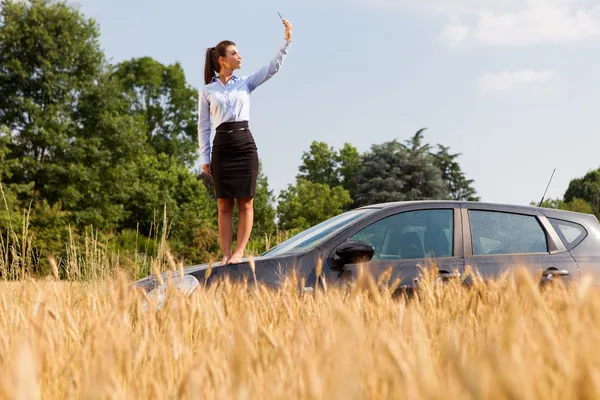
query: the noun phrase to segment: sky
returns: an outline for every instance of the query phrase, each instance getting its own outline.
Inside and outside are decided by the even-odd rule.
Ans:
[[[275,195],[295,182],[302,155],[314,140],[324,141],[337,150],[349,141],[362,153],[372,145],[395,139],[406,141],[420,128],[426,127],[424,141],[449,146],[451,152],[460,153],[459,163],[483,201],[526,205],[541,198],[554,168],[556,172],[546,198],[562,197],[570,181],[600,166],[600,112],[600,0],[263,0],[214,2],[183,0],[81,0],[68,2],[99,23],[103,48],[112,63],[147,55],[165,64],[182,63],[188,82],[197,89],[203,88],[204,50],[223,40],[234,40],[243,58],[243,67],[236,75],[247,75],[271,61],[285,37],[278,11],[293,24],[293,44],[280,72],[252,94],[250,125],[268,181]]]

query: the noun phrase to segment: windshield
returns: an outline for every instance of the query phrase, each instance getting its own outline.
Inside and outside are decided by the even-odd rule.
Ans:
[[[308,250],[316,246],[324,241],[334,234],[338,230],[343,228],[360,218],[377,210],[373,208],[349,211],[322,222],[304,231],[281,243],[270,250],[262,254],[263,256],[270,255],[277,255]]]

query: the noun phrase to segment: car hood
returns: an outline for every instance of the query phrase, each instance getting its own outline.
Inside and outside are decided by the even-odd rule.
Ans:
[[[215,280],[222,276],[227,275],[234,280],[252,275],[252,271],[250,267],[250,258],[244,258],[239,263],[222,265],[221,262],[206,263],[189,266],[183,269],[183,275],[194,275],[201,282],[205,282],[207,271],[210,267],[210,273],[208,281]],[[299,260],[300,255],[291,254],[287,254],[282,256],[257,256],[253,258],[255,266],[255,271],[258,280],[265,282],[269,282],[274,280],[279,267],[285,269],[291,265],[296,264]],[[138,280],[132,284],[133,287],[145,289],[147,291],[151,290],[159,285],[159,280],[156,275],[151,275]],[[167,282],[171,278],[179,277],[180,271],[164,271],[160,275],[163,282]]]

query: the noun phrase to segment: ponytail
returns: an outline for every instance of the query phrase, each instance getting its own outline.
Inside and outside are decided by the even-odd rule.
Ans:
[[[216,72],[220,72],[220,66],[218,61],[219,57],[226,57],[226,49],[231,45],[235,45],[235,43],[231,41],[222,41],[215,47],[207,48],[205,56],[205,63],[204,76],[205,84],[209,84],[216,75]]]
[[[214,65],[215,48],[213,46],[212,48],[208,48],[206,51],[205,62],[205,67],[204,76],[205,84],[209,84],[211,81],[216,75]]]

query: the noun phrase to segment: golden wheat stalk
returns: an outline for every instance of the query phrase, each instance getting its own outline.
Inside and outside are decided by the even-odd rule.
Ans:
[[[291,273],[277,290],[254,284],[225,282],[194,292],[190,297],[177,293],[162,310],[146,310],[141,306],[145,292],[129,292],[123,276],[98,282],[63,282],[52,279],[0,283],[0,367],[4,373],[0,383],[0,397],[26,399],[57,398],[197,398],[216,399],[238,397],[252,399],[279,398],[473,398],[494,400],[508,398],[581,399],[600,398],[598,338],[597,327],[600,322],[600,292],[593,290],[593,281],[585,276],[580,287],[552,286],[542,290],[531,274],[514,274],[466,287],[459,282],[437,285],[435,277],[425,273],[418,292],[410,296],[393,296],[398,280],[387,287],[388,276],[376,282],[365,270],[354,290],[349,291],[332,284],[318,296],[305,296]]]

